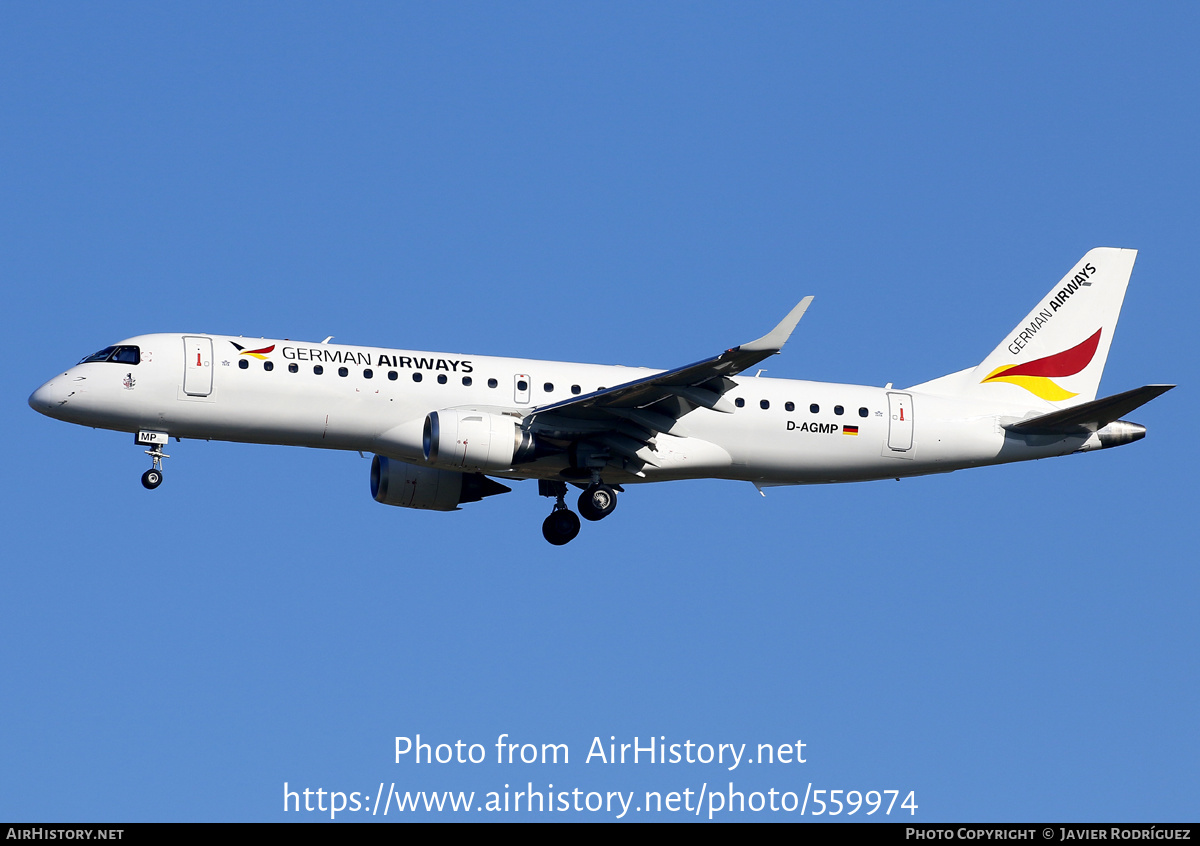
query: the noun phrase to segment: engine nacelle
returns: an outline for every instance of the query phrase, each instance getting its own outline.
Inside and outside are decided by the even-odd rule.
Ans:
[[[457,510],[460,504],[479,501],[484,497],[511,491],[509,487],[477,473],[464,473],[411,464],[376,455],[373,459],[371,470],[371,492],[374,499],[380,503],[402,507],[443,511]]]
[[[430,413],[425,419],[423,435],[423,451],[425,459],[430,465],[458,471],[473,470],[488,472],[500,472],[534,458],[535,448],[533,436],[522,429],[516,419],[504,415],[475,411],[443,410]]]

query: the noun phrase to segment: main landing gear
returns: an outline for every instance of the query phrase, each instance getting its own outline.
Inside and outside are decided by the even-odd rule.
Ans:
[[[567,489],[566,482],[539,480],[539,495],[553,497],[557,500],[551,513],[545,520],[542,527],[543,535],[549,543],[558,546],[567,544],[578,535],[581,525],[579,516],[569,510],[565,503]],[[617,490],[595,478],[579,497],[578,504],[580,515],[590,521],[598,521],[615,511],[617,500]]]
[[[146,454],[152,457],[152,468],[144,473],[141,478],[141,482],[144,487],[149,490],[155,489],[161,484],[163,479],[162,466],[162,460],[171,457],[163,452],[161,444],[153,444],[150,449],[145,450]]]
[[[581,516],[590,521],[598,521],[609,515],[615,510],[617,502],[616,491],[610,486],[597,482],[586,488],[580,496],[578,502],[579,511]]]
[[[542,530],[544,536],[549,543],[558,546],[565,545],[578,535],[581,525],[579,517],[568,509],[560,496],[553,510],[543,523]]]

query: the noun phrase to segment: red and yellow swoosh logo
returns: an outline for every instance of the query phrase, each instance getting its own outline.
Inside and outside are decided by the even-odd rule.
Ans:
[[[1101,328],[1083,342],[1067,350],[1025,363],[1000,367],[987,376],[981,383],[1004,381],[1018,385],[1042,399],[1049,401],[1062,401],[1078,395],[1062,388],[1053,379],[1077,374],[1090,364],[1098,347],[1102,332]]]
[[[253,350],[248,350],[235,342],[231,342],[239,351],[240,355],[253,357],[261,360],[265,360],[268,354],[272,352],[275,348],[274,344],[269,346]]]

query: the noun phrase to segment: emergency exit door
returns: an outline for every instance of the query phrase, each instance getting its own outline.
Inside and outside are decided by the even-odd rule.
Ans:
[[[522,405],[530,404],[531,392],[531,380],[529,374],[516,374],[514,377],[514,399],[517,404]]]

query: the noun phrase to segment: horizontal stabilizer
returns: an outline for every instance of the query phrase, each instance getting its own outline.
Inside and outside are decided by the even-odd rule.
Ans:
[[[1006,425],[1002,428],[1017,434],[1070,434],[1086,431],[1095,432],[1171,389],[1175,385],[1149,385],[1111,396]]]

